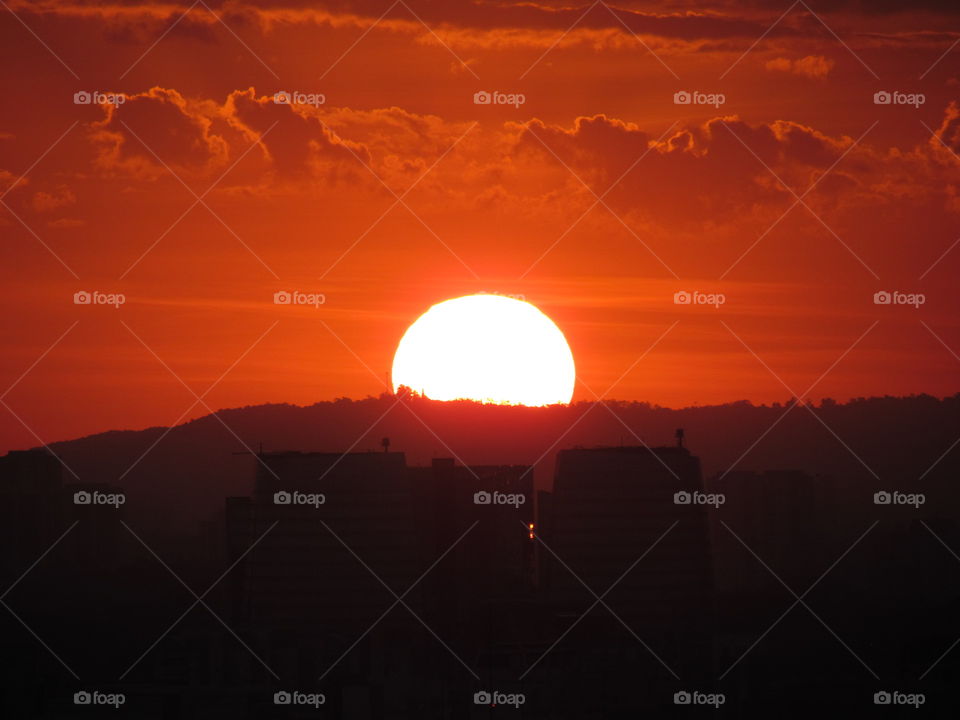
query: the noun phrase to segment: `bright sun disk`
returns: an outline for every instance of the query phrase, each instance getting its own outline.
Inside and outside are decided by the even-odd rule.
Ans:
[[[471,399],[479,402],[536,406],[571,402],[575,382],[575,368],[572,354],[564,335],[552,320],[530,303],[499,295],[480,294],[451,299],[434,305],[409,327],[400,342],[394,358],[392,380],[395,391],[402,385],[435,400]]]

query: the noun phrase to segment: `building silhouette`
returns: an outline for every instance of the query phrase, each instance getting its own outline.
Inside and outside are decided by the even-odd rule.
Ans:
[[[585,591],[580,580],[599,593],[611,586],[663,533],[667,533],[633,570],[618,581],[610,596],[623,602],[621,615],[641,624],[667,622],[686,610],[709,611],[705,603],[712,586],[705,506],[694,502],[693,493],[703,493],[699,459],[682,447],[625,446],[562,450],[558,453],[554,488],[550,502],[550,517],[543,520],[546,543],[571,571],[565,570],[559,561],[547,563],[547,584],[556,603],[574,608],[582,603]]]
[[[636,693],[644,687],[656,698],[656,688],[673,680],[671,673],[688,678],[709,676],[712,651],[709,629],[714,610],[707,519],[699,459],[680,445],[670,447],[625,446],[569,449],[558,452],[554,490],[541,501],[543,596],[557,636],[570,631],[537,669],[546,695],[551,687],[564,687],[569,694],[562,702],[588,711],[591,686],[612,687],[607,696],[612,713],[637,707]],[[585,615],[598,596],[602,599]]]
[[[262,452],[249,456],[250,494],[225,498],[222,514],[204,519],[193,536],[150,534],[128,512],[151,508],[77,501],[77,493],[119,494],[106,477],[67,481],[57,457],[44,450],[11,453],[0,459],[0,566],[8,587],[3,670],[14,693],[0,705],[10,717],[74,717],[85,713],[70,701],[76,685],[47,647],[105,691],[121,691],[136,717],[300,717],[303,709],[274,706],[273,693],[282,688],[324,692],[327,702],[317,716],[356,718],[483,718],[500,711],[471,702],[478,689],[523,693],[527,701],[515,717],[554,718],[676,716],[672,693],[688,688],[725,693],[727,714],[747,717],[793,696],[783,717],[806,717],[825,698],[843,710],[863,709],[877,688],[847,648],[888,677],[916,677],[943,654],[930,679],[930,692],[947,687],[960,661],[947,651],[959,634],[960,567],[950,549],[960,549],[960,527],[946,506],[878,508],[860,482],[797,470],[733,471],[702,481],[700,458],[678,445],[575,448],[558,451],[552,489],[536,491],[531,465],[464,465],[448,457],[413,467],[385,441],[380,452]],[[805,601],[820,620],[793,598],[827,569],[831,570]],[[200,606],[177,580],[196,591],[213,587]]]
[[[5,578],[12,580],[35,560],[39,552],[57,538],[68,526],[63,494],[63,469],[61,464],[52,454],[45,451],[13,451],[0,458],[0,568]]]
[[[348,453],[271,452],[258,454],[255,485],[252,496],[227,498],[225,521],[228,554],[237,567],[227,580],[232,621],[261,641],[278,673],[309,685],[330,671],[344,692],[330,702],[349,717],[377,717],[397,711],[396,704],[430,676],[441,684],[422,695],[442,705],[447,694],[442,679],[453,674],[459,697],[467,697],[469,675],[461,670],[451,671],[451,658],[433,634],[470,661],[485,656],[485,637],[476,628],[533,587],[533,479],[529,466],[457,466],[452,459],[435,459],[429,467],[407,467],[403,453],[385,451]]]

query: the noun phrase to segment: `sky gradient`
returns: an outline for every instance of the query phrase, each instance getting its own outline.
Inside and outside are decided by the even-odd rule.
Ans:
[[[0,451],[108,430],[172,424],[224,407],[379,395],[403,331],[434,302],[481,291],[522,296],[548,314],[566,334],[578,367],[577,401],[601,396],[677,407],[742,400],[765,404],[790,398],[955,393],[959,389],[960,231],[960,7],[942,2],[914,2],[907,12],[888,2],[610,3],[276,2],[266,10],[249,3],[8,2],[0,10],[0,92],[0,292],[5,310],[0,316]],[[75,292],[123,294],[123,306],[74,304]],[[322,305],[275,305],[278,290],[323,295]],[[722,294],[721,305],[676,304],[676,293]],[[523,104],[476,104],[476,92],[523,95]],[[878,291],[919,297],[913,304],[875,304]],[[95,93],[123,93],[121,104],[97,103]],[[281,90],[306,103],[276,103]],[[680,92],[714,102],[684,104]]]

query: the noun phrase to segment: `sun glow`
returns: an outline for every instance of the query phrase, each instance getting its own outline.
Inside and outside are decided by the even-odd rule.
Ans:
[[[572,353],[563,334],[551,319],[530,303],[502,296],[481,294],[451,299],[433,306],[409,327],[401,340],[394,358],[392,378],[395,391],[402,385],[435,400],[471,399],[479,402],[536,406],[571,402],[575,382],[575,368]]]

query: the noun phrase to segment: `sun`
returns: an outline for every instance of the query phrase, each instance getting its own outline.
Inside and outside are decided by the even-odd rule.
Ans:
[[[486,403],[537,406],[571,402],[575,382],[575,366],[571,350],[562,332],[552,320],[531,303],[499,295],[477,294],[447,300],[433,306],[409,327],[400,342],[393,361],[392,380],[395,391],[402,385],[435,400],[468,399]]]

